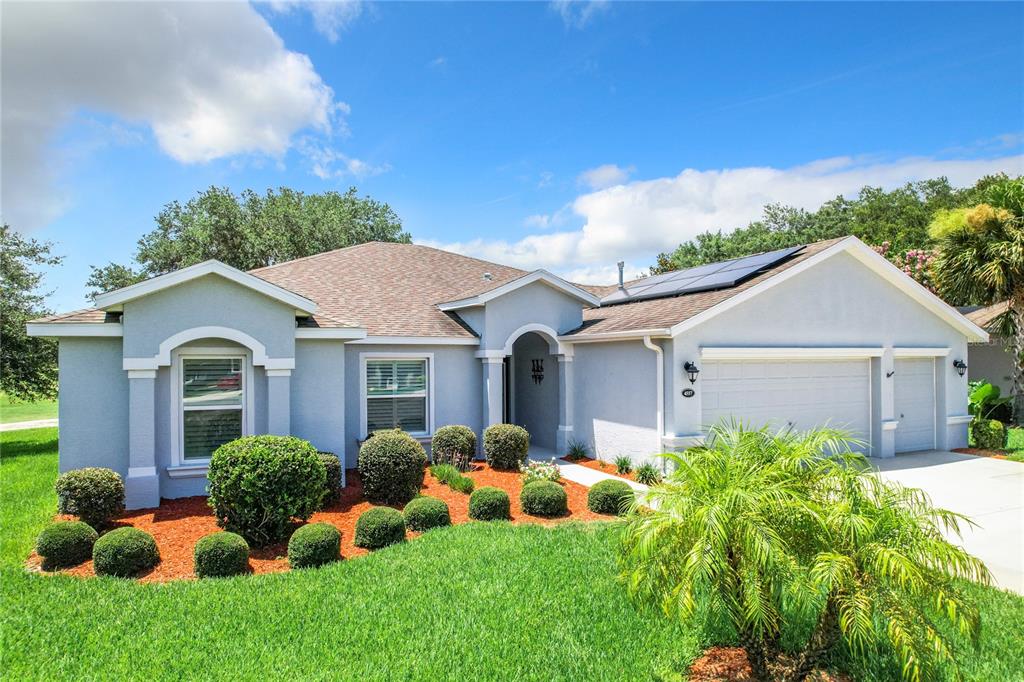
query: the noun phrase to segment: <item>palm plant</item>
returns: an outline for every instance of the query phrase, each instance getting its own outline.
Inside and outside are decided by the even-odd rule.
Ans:
[[[639,601],[656,604],[673,617],[688,618],[701,614],[731,623],[758,679],[804,680],[829,650],[842,641],[856,658],[884,648],[896,653],[905,680],[922,680],[944,665],[954,665],[953,644],[937,624],[943,620],[965,635],[977,634],[978,612],[957,587],[958,578],[987,582],[990,578],[982,563],[945,539],[942,532],[958,532],[964,517],[934,507],[922,492],[884,483],[874,475],[843,432],[828,428],[802,432],[753,429],[736,423],[713,426],[705,446],[667,455],[677,466],[662,484],[653,487],[628,518],[620,555],[621,575],[630,594]],[[806,632],[797,651],[786,653],[781,645],[784,632]]]
[[[1007,300],[1009,304],[1002,326],[1009,339],[1012,356],[1018,360],[1014,363],[1013,390],[1015,397],[1015,420],[1024,419],[1024,178],[1005,178],[989,187],[986,193],[986,203],[970,208],[939,212],[929,227],[930,234],[937,242],[938,254],[933,264],[937,288],[947,300],[963,303],[989,304]]]

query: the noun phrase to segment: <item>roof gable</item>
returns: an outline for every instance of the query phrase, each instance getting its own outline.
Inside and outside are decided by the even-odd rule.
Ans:
[[[537,282],[544,284],[582,303],[593,306],[599,305],[600,301],[594,294],[547,271],[541,269],[487,290],[475,295],[457,300],[439,303],[438,308],[443,311],[453,311],[472,306],[483,305],[492,300]]]

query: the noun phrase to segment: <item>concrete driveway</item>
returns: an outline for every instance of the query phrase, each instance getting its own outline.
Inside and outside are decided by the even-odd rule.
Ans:
[[[938,451],[902,455],[892,458],[871,460],[882,478],[925,490],[936,505],[965,515],[974,521],[979,527],[963,529],[962,546],[985,562],[999,587],[1024,594],[1024,463]]]

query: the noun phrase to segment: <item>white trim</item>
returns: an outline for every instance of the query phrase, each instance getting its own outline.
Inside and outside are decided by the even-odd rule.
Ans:
[[[973,415],[951,415],[946,417],[946,421],[947,425],[956,425],[969,424],[973,419]]]
[[[948,356],[951,351],[948,347],[944,348],[934,347],[893,347],[893,354],[895,358],[909,358],[940,357]]]
[[[238,343],[251,351],[251,364],[271,369],[295,369],[295,358],[271,358],[266,355],[266,349],[263,344],[246,333],[233,328],[218,326],[202,326],[181,331],[164,340],[159,346],[158,353],[151,358],[145,357],[123,358],[123,370],[156,369],[160,366],[170,365],[172,352],[177,348],[188,342],[200,339],[225,339]]]
[[[499,360],[504,358],[506,354],[501,350],[482,350],[474,352],[474,357],[484,360]]]
[[[290,377],[293,369],[265,369],[265,375],[268,377]]]
[[[362,328],[352,327],[330,328],[321,328],[302,327],[296,328],[295,335],[295,339],[362,339],[366,338],[366,330]]]
[[[531,323],[520,326],[508,336],[504,345],[503,355],[512,355],[514,343],[522,336],[528,333],[537,333],[544,336],[552,355],[572,355],[572,351],[571,347],[563,347],[558,340],[558,333],[553,329],[546,325],[538,323]]]
[[[676,336],[713,318],[788,280],[838,254],[847,252],[923,306],[965,335],[969,341],[983,341],[989,338],[987,333],[903,272],[857,238],[851,236],[793,266],[788,268],[750,288],[738,293],[693,317],[674,325],[671,329],[671,336]]]
[[[574,430],[572,425],[559,425],[557,430],[561,432],[567,433],[571,433]]]
[[[186,477],[186,471],[208,466],[209,459],[185,459],[182,451],[184,438],[183,433],[184,426],[182,396],[183,388],[182,357],[211,357],[215,358],[234,357],[242,357],[243,364],[242,436],[252,435],[255,431],[255,421],[253,371],[252,354],[248,349],[233,347],[186,347],[173,350],[170,371],[170,422],[171,448],[170,456],[171,464],[168,468],[168,475],[172,477]],[[177,470],[178,475],[172,474],[172,469]]]
[[[182,478],[198,478],[207,476],[209,466],[206,464],[191,465],[173,466],[167,467],[166,472],[168,476],[173,479]]]
[[[648,336],[643,338],[643,343],[646,348],[655,352],[656,360],[656,427],[659,438],[664,438],[664,361],[663,348],[652,342],[651,337]]]
[[[317,305],[309,299],[253,275],[234,268],[216,260],[207,261],[146,280],[138,283],[96,296],[95,303],[97,307],[107,309],[207,275],[214,274],[256,291],[290,306],[304,313],[311,314],[317,310]]]
[[[393,359],[397,360],[420,359],[427,360],[427,378],[428,382],[426,394],[427,403],[426,418],[426,432],[417,432],[409,434],[421,441],[432,439],[435,429],[435,365],[433,353],[410,352],[359,352],[360,382],[360,440],[364,440],[369,437],[367,407],[368,393],[366,383],[366,367],[368,359],[381,360]]]
[[[665,435],[661,437],[661,446],[670,450],[677,448],[686,448],[700,446],[706,442],[706,434],[700,433],[695,434],[687,434]]]
[[[128,478],[139,478],[153,476],[157,475],[156,466],[151,466],[149,467],[129,467],[128,474]]]
[[[643,330],[633,330],[597,333],[591,334],[584,333],[577,335],[572,334],[559,336],[558,340],[563,343],[567,344],[629,340],[639,340],[645,337],[671,337],[673,332],[668,328],[654,328]]]
[[[123,328],[121,323],[66,323],[52,322],[50,323],[26,323],[26,332],[29,337],[123,337]]]
[[[600,301],[597,297],[583,289],[543,269],[539,269],[488,291],[475,296],[453,301],[439,303],[437,307],[442,311],[448,312],[468,307],[483,305],[489,301],[536,282],[541,282],[567,295],[592,306],[599,306]]]
[[[157,375],[157,370],[147,369],[141,370],[127,370],[128,379],[155,379]]]
[[[700,349],[702,360],[765,359],[820,359],[881,357],[884,351],[883,347],[704,347]]]
[[[499,364],[503,363],[506,356],[501,355],[499,356],[487,356],[478,358],[485,364]]]
[[[892,431],[896,429],[899,424],[899,420],[892,419],[890,420],[883,419],[881,422],[881,431]]]
[[[481,339],[474,337],[441,337],[419,336],[367,336],[351,343],[351,345],[369,345],[373,344],[382,345],[455,345],[478,346]]]

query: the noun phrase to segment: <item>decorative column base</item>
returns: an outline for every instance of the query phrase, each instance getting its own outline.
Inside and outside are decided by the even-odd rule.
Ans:
[[[128,476],[125,482],[125,505],[127,510],[151,508],[159,506],[160,500],[160,483],[155,467],[140,467],[138,468],[130,468]]]
[[[573,438],[573,427],[570,425],[559,425],[556,436],[556,454],[563,456],[567,453],[569,443]]]

